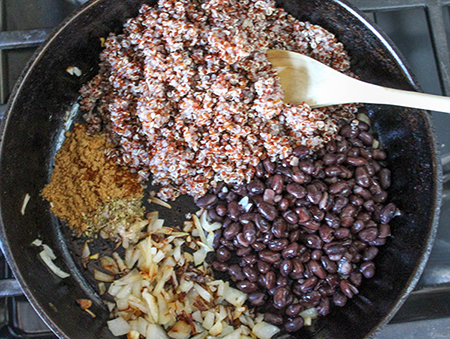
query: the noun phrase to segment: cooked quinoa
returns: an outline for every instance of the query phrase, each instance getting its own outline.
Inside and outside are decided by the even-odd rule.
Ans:
[[[102,53],[99,73],[81,89],[81,106],[91,130],[103,129],[116,146],[109,154],[121,164],[129,166],[145,179],[151,174],[154,183],[164,186],[157,195],[164,200],[174,199],[180,194],[189,194],[195,197],[203,196],[207,189],[221,181],[231,184],[247,182],[253,177],[257,163],[266,157],[283,159],[289,156],[293,148],[300,144],[317,149],[334,136],[338,129],[336,118],[351,118],[356,108],[350,105],[330,110],[313,110],[306,104],[295,106],[283,102],[283,93],[276,72],[268,61],[265,51],[270,48],[287,49],[306,54],[342,72],[348,72],[350,61],[342,45],[331,33],[316,25],[299,21],[275,5],[274,1],[196,0],[160,0],[154,8],[143,4],[138,16],[127,21],[121,35],[109,34]]]

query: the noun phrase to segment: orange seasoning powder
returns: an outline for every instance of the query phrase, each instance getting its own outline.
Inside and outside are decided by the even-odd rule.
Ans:
[[[143,193],[143,186],[139,183],[137,174],[130,172],[128,168],[119,166],[113,161],[107,159],[104,151],[112,147],[101,134],[87,135],[85,126],[77,124],[72,132],[67,132],[65,141],[55,157],[55,165],[50,182],[43,190],[42,194],[44,198],[50,202],[51,209],[55,215],[68,223],[71,228],[77,232],[90,236],[99,231],[97,222],[98,214],[105,206],[118,200],[122,201],[142,199]]]

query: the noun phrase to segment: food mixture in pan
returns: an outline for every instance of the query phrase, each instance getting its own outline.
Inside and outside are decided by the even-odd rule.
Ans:
[[[400,212],[388,199],[387,190],[391,184],[390,171],[383,165],[387,157],[374,136],[368,117],[358,112],[357,104],[311,110],[307,104],[296,106],[285,103],[276,72],[267,59],[266,50],[272,48],[291,50],[306,54],[338,70],[349,74],[350,61],[343,45],[329,32],[318,26],[295,19],[270,1],[160,0],[154,8],[143,4],[137,17],[127,21],[120,35],[110,34],[104,42],[99,73],[81,89],[81,109],[85,123],[71,131],[56,158],[52,180],[43,193],[53,211],[81,236],[109,238],[112,246],[123,248],[111,257],[91,255],[88,241],[83,251],[83,266],[99,259],[104,270],[95,272],[99,290],[111,311],[110,329],[114,335],[132,338],[253,338],[268,339],[279,333],[296,332],[316,318],[333,312],[333,307],[342,307],[359,292],[360,285],[376,274],[374,258],[391,233],[389,222]],[[148,180],[161,189],[150,193],[150,202],[170,209],[170,201],[189,194],[198,205],[179,226],[160,218],[158,212],[142,208],[143,189]],[[79,302],[85,310],[90,303]]]

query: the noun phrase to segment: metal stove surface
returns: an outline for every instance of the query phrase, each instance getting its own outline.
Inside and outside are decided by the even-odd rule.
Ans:
[[[448,40],[450,36],[450,0],[349,0],[361,9],[387,33],[403,54],[417,78],[424,92],[450,96],[450,52]],[[378,339],[399,338],[450,338],[450,188],[448,181],[449,177],[444,177],[444,192],[439,227],[435,244],[426,268],[415,290],[391,322],[377,337]],[[45,40],[52,28],[59,24],[66,16],[87,0],[0,0],[0,120],[2,117],[5,104],[16,80],[32,55],[37,46]],[[0,339],[13,338],[32,338],[51,339],[55,338],[27,301],[13,277],[0,251]],[[450,171],[450,115],[432,112],[440,145],[445,170]]]

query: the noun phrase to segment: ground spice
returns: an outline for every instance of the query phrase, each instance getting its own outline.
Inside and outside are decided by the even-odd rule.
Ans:
[[[50,182],[43,190],[42,194],[44,198],[50,202],[51,209],[55,215],[67,222],[72,229],[89,236],[98,231],[100,226],[97,220],[97,212],[104,209],[105,204],[115,203],[119,200],[139,201],[143,195],[143,186],[139,183],[137,174],[130,172],[128,168],[119,166],[113,161],[106,159],[105,151],[112,147],[101,134],[97,134],[92,136],[87,134],[85,125],[77,124],[72,132],[67,132],[65,141],[55,158],[55,165]]]

